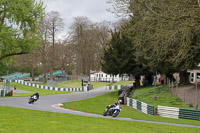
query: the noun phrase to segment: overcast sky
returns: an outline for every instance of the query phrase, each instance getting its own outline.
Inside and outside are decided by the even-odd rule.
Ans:
[[[112,7],[111,6],[111,5],[106,3],[107,0],[42,0],[46,6],[46,12],[55,11],[56,11],[60,12],[61,16],[64,20],[65,26],[65,33],[61,33],[64,34],[66,34],[67,30],[73,21],[73,18],[79,16],[85,16],[89,18],[92,22],[100,22],[104,20],[111,21],[116,21],[117,19],[114,14],[113,14],[109,12],[105,10]],[[60,40],[61,38],[61,36],[63,35],[59,35]],[[41,0],[35,0],[38,2]]]

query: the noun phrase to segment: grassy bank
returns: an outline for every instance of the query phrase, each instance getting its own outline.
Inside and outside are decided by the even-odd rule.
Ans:
[[[4,107],[0,106],[1,113],[0,114],[1,118],[0,127],[0,132],[5,133],[33,133],[37,132],[46,133],[53,133],[57,132],[62,133],[93,133],[91,132],[100,133],[128,133],[132,132],[137,133],[175,133],[173,132],[180,133],[198,133],[200,129],[196,128],[180,127],[155,124],[145,123],[139,122],[123,121],[108,119],[79,116],[67,114],[55,113],[50,112],[38,111],[8,107]]]
[[[95,97],[79,101],[74,102],[64,103],[64,107],[70,109],[72,109],[87,112],[99,114],[102,114],[107,105],[114,103],[118,98],[117,99],[118,92],[116,91],[110,93]],[[189,120],[177,119],[173,119],[156,116],[147,115],[140,112],[129,107],[123,106],[122,105],[122,110],[119,115],[119,117],[124,117],[136,119],[145,120],[156,121],[174,123],[178,123],[196,125],[200,125],[200,122],[198,121]]]
[[[163,86],[159,86],[157,87],[151,87],[135,89],[132,92],[132,98],[135,99],[139,100],[144,102],[155,106],[160,105],[173,107],[184,108],[193,109],[189,107],[188,107],[186,103],[182,102],[182,100],[174,95],[175,94],[171,94],[168,87]]]

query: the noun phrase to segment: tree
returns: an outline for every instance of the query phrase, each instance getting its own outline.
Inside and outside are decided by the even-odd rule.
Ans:
[[[109,36],[108,29],[108,25],[106,21],[97,24],[93,23],[86,17],[75,17],[71,27],[71,33],[72,37],[71,44],[73,44],[75,45],[76,59],[76,69],[77,75],[83,74],[84,75],[88,75],[90,74],[90,70],[100,70],[101,68],[100,62],[101,58],[103,55],[103,49],[107,40]]]
[[[16,66],[19,71],[21,68],[22,72],[31,72],[32,80],[33,81],[35,81],[35,71],[37,68],[40,62],[39,57],[41,56],[38,56],[38,50],[35,49],[32,53],[23,55],[16,56],[16,59],[15,57],[13,65],[15,68]]]
[[[49,40],[51,42],[52,46],[51,58],[50,69],[50,80],[53,80],[53,73],[55,62],[54,64],[55,60],[55,39],[56,35],[58,32],[63,30],[63,26],[64,26],[63,20],[60,15],[59,12],[52,11],[49,13],[47,13],[45,18],[48,26],[48,30]]]
[[[29,53],[32,49],[32,48],[36,46],[38,39],[35,34],[37,27],[37,22],[41,19],[44,14],[44,12],[43,3],[38,3],[33,0],[25,0],[27,1],[21,0],[1,0],[0,3],[0,55],[0,60],[1,60],[7,57],[15,55],[19,55]]]
[[[145,68],[142,63],[144,63],[142,59],[142,62],[141,62],[136,50],[133,45],[134,45],[131,40],[127,37],[126,33],[122,31],[127,27],[122,27],[120,31],[115,31],[111,33],[112,37],[110,41],[108,41],[107,46],[105,49],[104,55],[102,63],[102,70],[107,73],[110,74],[116,75],[119,74],[132,74],[135,76],[136,82],[136,87],[140,87],[140,75],[146,74],[143,72],[146,72],[147,74],[148,69],[145,71]]]
[[[198,0],[194,1],[186,0],[176,0],[172,1],[168,0],[157,1],[143,0],[113,0],[114,5],[119,4],[124,7],[126,5],[128,12],[132,14],[132,17],[130,17],[130,24],[133,25],[126,30],[129,32],[129,36],[136,45],[139,53],[148,61],[147,66],[151,67],[152,70],[158,70],[163,73],[180,72],[180,75],[185,75],[187,69],[196,66],[199,61],[200,50],[199,47],[199,16],[200,8]],[[185,76],[181,76],[181,83],[189,80],[184,78]],[[116,10],[121,12],[127,14],[122,10]],[[136,32],[138,34],[132,34]],[[134,23],[131,22],[134,21]]]
[[[42,70],[44,77],[43,76],[45,84],[47,82],[47,78],[46,76],[48,71],[47,71],[49,67],[49,65],[48,67],[49,61],[48,54],[50,50],[49,49],[49,44],[48,37],[49,39],[48,28],[48,24],[46,19],[43,19],[43,20],[39,22],[38,27],[37,33],[40,38],[39,48],[38,49],[40,58],[41,58],[40,60],[42,64]]]

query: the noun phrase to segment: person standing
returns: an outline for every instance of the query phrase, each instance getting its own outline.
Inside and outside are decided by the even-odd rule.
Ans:
[[[14,85],[14,90],[16,90],[16,85]]]

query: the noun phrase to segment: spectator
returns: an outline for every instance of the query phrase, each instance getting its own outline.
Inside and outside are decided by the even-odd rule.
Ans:
[[[16,90],[16,85],[14,85],[14,90]]]

